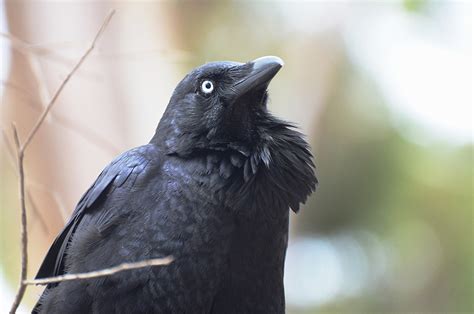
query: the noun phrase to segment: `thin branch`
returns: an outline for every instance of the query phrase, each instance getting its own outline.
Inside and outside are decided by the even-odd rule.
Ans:
[[[30,202],[33,212],[39,219],[42,225],[44,230],[49,234],[49,229],[45,220],[43,216],[39,210],[38,210],[31,193],[31,186],[50,196],[50,197],[54,202],[64,222],[66,222],[68,217],[68,213],[65,208],[60,196],[55,192],[49,191],[51,190],[42,185],[38,183],[29,181],[27,184],[25,180],[27,198]],[[5,130],[2,130],[2,134],[4,138],[5,145],[11,163],[18,177],[18,168],[16,160],[13,146],[7,136]]]
[[[35,98],[28,89],[24,88],[18,84],[15,83],[11,81],[1,81],[0,83],[5,86],[5,87],[17,92],[18,93],[22,96],[28,98],[28,100],[31,102],[28,102],[28,105],[36,105],[37,102]]]
[[[41,214],[41,213],[37,208],[33,198],[30,192],[30,190],[27,185],[26,189],[25,187],[27,199],[30,203],[34,213],[36,217],[38,217],[42,226],[43,230],[48,234],[49,234],[49,229],[45,220]],[[8,155],[14,169],[18,177],[18,167],[16,163],[15,152],[13,146],[10,142],[5,132],[5,130],[2,130],[2,134],[4,138],[4,140]],[[58,202],[54,199],[56,203]],[[59,206],[58,203],[57,206]]]
[[[17,51],[21,53],[29,64],[35,84],[38,90],[42,106],[45,107],[48,102],[49,96],[49,92],[45,85],[43,84],[41,79],[43,75],[41,74],[43,73],[41,67],[38,57],[35,53],[34,49],[32,49],[30,44],[18,38],[11,34],[0,33],[0,36],[7,38],[10,42],[11,46]]]
[[[9,33],[0,32],[0,36],[8,40],[12,48],[20,53],[28,59],[33,58],[38,60],[42,57],[46,58],[50,61],[58,63],[69,68],[73,65],[75,60],[64,56],[58,53],[52,49],[53,44],[44,43],[38,44],[33,44],[25,41]],[[74,46],[79,46],[79,44],[74,43]],[[83,45],[81,43],[81,51]]]
[[[90,53],[94,48],[97,40],[103,32],[110,21],[115,11],[115,9],[108,14],[92,42],[90,46],[82,56],[61,84],[57,90],[23,143],[21,145],[16,126],[13,125],[14,142],[16,147],[18,164],[19,184],[19,192],[21,211],[21,262],[20,285],[10,310],[10,314],[14,314],[20,304],[26,290],[27,285],[24,283],[27,277],[28,255],[27,249],[28,245],[27,224],[27,219],[25,199],[25,190],[24,159],[24,153],[26,149],[42,124],[64,88],[70,79],[85,60]]]
[[[27,249],[28,240],[27,233],[27,219],[25,199],[24,167],[23,163],[24,153],[21,149],[20,142],[16,126],[13,124],[12,126],[13,130],[15,146],[16,146],[17,158],[18,171],[19,179],[19,190],[21,213],[21,263],[20,282],[20,286],[18,290],[11,308],[10,313],[15,313],[24,295],[27,286],[22,283],[26,279],[27,273],[28,258]]]
[[[42,45],[33,44],[19,38],[9,33],[0,32],[0,37],[7,39],[14,48],[21,51],[22,52],[26,53],[41,54],[48,53],[56,55],[58,57],[63,57],[59,54],[58,54],[53,50],[49,48],[46,48],[44,44]]]
[[[33,54],[37,56],[41,56],[50,57],[51,61],[59,61],[68,65],[72,65],[72,60],[63,56],[53,49],[77,49],[80,45],[80,43],[76,41],[63,42],[31,43],[21,39],[9,33],[0,32],[0,36],[10,41],[10,44],[17,50],[22,53],[26,53]],[[158,47],[148,47],[140,50],[127,50],[110,52],[98,51],[95,55],[96,57],[115,58],[137,58],[146,56],[164,58],[170,58],[177,61],[185,61],[196,57],[191,52],[180,49],[170,49]]]
[[[113,16],[116,10],[112,10],[109,14],[104,21],[89,47],[76,64],[63,81],[55,93],[38,120],[28,135],[21,148],[22,152],[26,149],[30,143],[32,139],[38,130],[64,88],[70,79],[75,73],[95,47],[97,41],[103,32]]]
[[[147,267],[156,266],[162,266],[170,264],[173,260],[173,258],[169,256],[164,258],[151,259],[138,262],[130,263],[123,263],[117,266],[105,269],[83,273],[75,274],[69,274],[53,277],[40,279],[30,280],[24,280],[23,283],[25,285],[48,285],[46,284],[61,282],[75,280],[80,280],[96,278],[113,275],[114,274],[128,270],[138,269]]]
[[[104,136],[94,130],[83,125],[77,121],[66,116],[54,112],[50,112],[48,116],[52,118],[52,121],[72,132],[87,141],[93,144],[98,148],[112,154],[118,154],[121,150],[117,146]],[[9,88],[17,92],[25,98],[25,103],[34,110],[39,111],[43,111],[40,107],[36,105],[36,101],[30,93],[14,83],[7,81],[1,81],[0,83]]]

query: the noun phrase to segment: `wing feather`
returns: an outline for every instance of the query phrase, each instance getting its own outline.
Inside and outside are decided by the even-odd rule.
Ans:
[[[130,187],[132,187],[137,175],[144,171],[149,161],[144,155],[145,145],[126,152],[119,156],[104,169],[93,184],[80,199],[70,219],[62,231],[52,244],[36,276],[37,279],[60,275],[64,274],[64,259],[66,251],[75,231],[80,223],[85,213],[94,210],[100,210],[99,202],[116,188],[123,186],[127,181],[131,180],[132,174],[134,174]],[[99,213],[99,223],[106,225],[112,213]]]

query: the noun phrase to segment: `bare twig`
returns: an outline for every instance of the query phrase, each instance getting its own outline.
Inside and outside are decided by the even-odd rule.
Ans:
[[[75,280],[80,280],[96,278],[100,277],[109,276],[123,271],[137,269],[154,266],[162,266],[170,264],[173,260],[171,256],[163,258],[151,259],[138,262],[130,263],[123,263],[117,266],[101,270],[84,273],[74,274],[69,274],[53,277],[41,279],[29,280],[25,280],[22,282],[26,285],[48,285],[46,284],[61,282]]]
[[[14,138],[17,154],[17,158],[19,178],[19,190],[21,214],[21,262],[20,285],[11,308],[10,310],[10,314],[14,314],[16,311],[24,295],[27,285],[24,283],[27,275],[28,257],[27,250],[28,245],[27,226],[27,219],[25,199],[25,183],[24,166],[23,162],[24,158],[24,153],[26,149],[42,124],[67,83],[77,70],[82,64],[93,49],[94,49],[96,42],[110,21],[115,11],[111,11],[106,17],[90,46],[82,56],[61,84],[44,110],[34,126],[29,133],[25,141],[21,144],[16,127],[13,124],[13,130]]]
[[[49,94],[48,90],[45,85],[41,83],[42,81],[42,71],[40,63],[37,55],[36,55],[34,50],[29,43],[25,42],[14,36],[10,34],[0,33],[0,36],[9,39],[12,46],[17,51],[21,53],[29,64],[32,74],[35,83],[39,93],[41,104],[45,107],[49,99]]]
[[[1,84],[5,86],[5,87],[17,92],[22,96],[28,98],[29,101],[30,99],[30,102],[28,102],[28,105],[36,105],[37,102],[32,94],[28,89],[24,88],[18,84],[15,83],[11,81],[1,81]]]
[[[100,28],[88,49],[85,52],[60,85],[54,94],[52,98],[39,118],[34,126],[31,130],[21,147],[21,150],[25,150],[38,130],[64,88],[70,79],[75,73],[95,47],[97,41],[103,32],[113,16],[116,10],[113,10],[106,18]]]
[[[45,220],[36,206],[33,198],[30,192],[30,190],[27,185],[25,188],[26,192],[27,199],[28,199],[31,205],[34,215],[39,218],[41,224],[44,231],[49,234],[49,229]],[[5,130],[2,130],[2,134],[4,138],[5,145],[11,162],[14,169],[18,177],[18,170],[17,161],[15,157],[15,151],[12,144],[10,142],[5,132]]]
[[[48,116],[52,118],[52,121],[65,128],[73,132],[87,141],[93,144],[98,148],[107,152],[114,155],[119,153],[120,149],[113,143],[109,139],[95,131],[70,118],[54,112],[50,112]],[[2,81],[0,83],[9,88],[17,92],[21,95],[26,98],[25,102],[28,106],[34,110],[39,111],[43,110],[37,105],[35,105],[36,101],[32,95],[27,91],[16,84],[8,81]]]
[[[11,45],[18,50],[22,51],[20,52],[39,54],[44,54],[46,53],[53,54],[57,57],[62,57],[61,55],[56,53],[57,52],[53,50],[45,46],[48,46],[43,44],[42,45],[34,44],[28,42],[8,33],[0,32],[0,37],[2,37],[10,41]]]
[[[29,62],[33,61],[34,62],[38,61],[37,64],[40,65],[39,60],[41,58],[47,58],[50,62],[55,62],[67,67],[69,69],[73,65],[75,60],[58,53],[52,49],[56,44],[52,43],[40,44],[33,44],[25,41],[9,33],[4,33],[0,32],[0,36],[10,41],[11,48],[22,54],[27,60]],[[34,74],[36,79],[41,78],[36,74],[42,74],[41,66],[37,67],[36,65],[32,64],[33,66],[32,70]],[[83,72],[82,75],[86,74],[91,75],[91,74],[96,75],[96,73]],[[74,48],[80,44],[75,42],[73,46],[69,45],[69,46]],[[41,85],[41,81],[36,81],[37,84]],[[81,51],[83,45],[81,43]],[[47,102],[43,103],[46,104]]]
[[[16,148],[17,154],[17,162],[19,178],[19,189],[21,212],[21,263],[20,282],[20,286],[18,290],[11,308],[10,313],[15,313],[22,299],[26,289],[26,285],[23,284],[23,282],[26,278],[27,274],[28,256],[27,251],[27,244],[28,240],[27,233],[27,220],[25,198],[24,170],[23,160],[24,156],[24,152],[21,148],[20,142],[16,126],[13,123],[12,127],[13,127],[14,140]]]

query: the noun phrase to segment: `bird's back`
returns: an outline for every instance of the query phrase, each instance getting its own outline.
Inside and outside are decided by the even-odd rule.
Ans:
[[[131,159],[136,159],[138,154],[145,165],[139,175],[130,176],[119,186],[113,183],[120,180],[120,173],[104,190],[96,202],[82,212],[64,256],[63,272],[78,273],[102,269],[124,263],[173,255],[174,261],[170,266],[128,271],[105,278],[60,283],[57,287],[51,287],[42,299],[41,311],[45,313],[81,313],[95,311],[99,313],[159,312],[182,313],[201,309],[205,312],[209,312],[227,266],[227,258],[231,238],[235,225],[232,215],[216,203],[212,194],[203,187],[194,186],[197,172],[207,166],[200,160],[182,160],[176,157],[163,155],[159,149],[151,144],[126,153],[126,157],[118,157],[124,165]]]

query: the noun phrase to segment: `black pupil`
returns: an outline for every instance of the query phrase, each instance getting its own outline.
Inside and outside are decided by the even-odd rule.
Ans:
[[[210,82],[206,82],[205,84],[205,88],[207,89],[211,89],[212,86]]]

